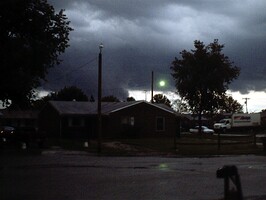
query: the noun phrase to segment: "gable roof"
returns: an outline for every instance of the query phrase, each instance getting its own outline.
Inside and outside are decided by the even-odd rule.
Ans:
[[[60,115],[97,115],[97,102],[88,102],[68,101],[49,101],[50,106],[51,105],[55,108]],[[163,104],[152,104],[148,102],[144,101],[133,101],[129,102],[103,102],[101,103],[102,107],[101,106],[101,111],[103,115],[108,115],[111,113],[117,112],[120,110],[139,104],[144,103],[155,107],[171,113],[174,114],[174,110],[170,108]]]
[[[39,111],[33,110],[13,110],[5,109],[0,112],[0,117],[7,119],[37,119],[38,117]]]

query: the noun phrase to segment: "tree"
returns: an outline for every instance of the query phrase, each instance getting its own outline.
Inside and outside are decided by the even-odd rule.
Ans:
[[[60,101],[74,101],[72,100],[79,101],[88,101],[88,98],[86,94],[80,89],[75,86],[71,86],[69,87],[65,87],[58,92],[54,94],[53,100]]]
[[[94,96],[92,94],[89,101],[91,102],[95,102]]]
[[[224,46],[219,44],[217,39],[215,39],[214,42],[206,46],[201,42],[197,40],[194,43],[195,49],[190,52],[185,50],[180,53],[182,57],[181,59],[175,58],[171,65],[172,75],[175,81],[175,85],[179,94],[182,98],[188,102],[189,106],[193,112],[198,114],[199,118],[199,125],[201,128],[201,119],[202,113],[213,113],[215,109],[219,109],[223,105],[221,100],[227,89],[230,83],[239,76],[240,72],[239,68],[233,65],[229,58],[222,53]]]
[[[112,95],[108,96],[102,97],[102,102],[120,102],[118,98]]]
[[[172,108],[178,112],[179,113],[187,113],[189,110],[187,103],[188,102],[186,102],[181,99],[178,99],[174,100],[172,104]]]
[[[136,101],[134,97],[127,97],[126,101],[128,102],[135,101]]]
[[[53,6],[49,5],[46,0],[4,0],[0,2],[0,23],[1,27],[0,32],[0,64],[1,68],[0,79],[0,98],[5,104],[11,99],[12,104],[22,108],[29,106],[34,93],[34,89],[40,86],[40,82],[45,79],[48,69],[61,62],[59,55],[63,53],[68,46],[69,38],[69,33],[72,29],[69,25],[66,16],[62,10],[56,13]]]
[[[48,94],[48,95],[34,101],[33,102],[33,108],[37,109],[41,109],[47,102],[52,100],[55,101],[88,101],[88,98],[86,94],[79,88],[75,86],[71,86],[69,87],[65,87],[57,92],[55,92]]]
[[[154,103],[158,103],[168,105],[166,106],[171,107],[171,102],[165,95],[161,94],[157,94],[155,95],[154,95],[153,99]]]
[[[219,101],[221,101],[221,106],[219,110],[217,110],[217,114],[218,112],[221,113],[242,113],[243,111],[243,107],[238,101],[233,99],[231,96],[224,95],[220,97],[223,98]]]

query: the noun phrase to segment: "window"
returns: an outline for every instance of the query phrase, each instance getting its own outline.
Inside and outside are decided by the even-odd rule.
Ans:
[[[68,121],[68,126],[71,127],[81,127],[85,126],[85,120],[82,118],[69,118]]]
[[[135,118],[132,116],[128,117],[130,116],[125,116],[121,118],[121,124],[123,125],[127,125],[134,126],[135,124]]]
[[[165,129],[165,118],[163,117],[157,117],[156,120],[156,131],[164,131]]]
[[[134,117],[130,117],[130,125],[133,126],[135,125],[135,121]]]

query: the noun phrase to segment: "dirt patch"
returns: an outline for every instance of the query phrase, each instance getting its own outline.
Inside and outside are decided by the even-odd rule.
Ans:
[[[138,146],[140,145],[128,144],[117,141],[113,141],[111,142],[104,142],[103,145],[105,148],[109,149],[108,153],[114,152],[112,153],[118,152],[122,154],[133,155],[157,155],[160,153],[152,149],[146,147]]]
[[[123,143],[116,141],[112,141],[114,142],[106,142],[102,144],[105,146],[105,147],[114,149],[119,150],[129,151],[133,151],[135,152],[140,150],[136,147],[132,145],[127,144],[123,144]]]

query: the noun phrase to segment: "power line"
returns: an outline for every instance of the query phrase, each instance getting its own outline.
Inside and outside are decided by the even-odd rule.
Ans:
[[[68,71],[69,72],[63,73],[65,74],[55,79],[54,81],[57,81],[61,79],[65,76],[69,74],[79,70],[83,68],[87,65],[91,63],[92,63],[92,62],[97,60],[97,57],[94,58],[87,62],[83,64],[78,67]]]
[[[66,76],[85,67],[89,64],[97,60],[97,57],[94,58],[85,63],[80,65],[77,67],[66,72],[62,75],[56,78],[46,82],[43,82],[42,86],[43,86],[51,90],[55,89],[46,85],[50,84],[48,83],[50,82],[54,82],[58,81],[62,79]]]

